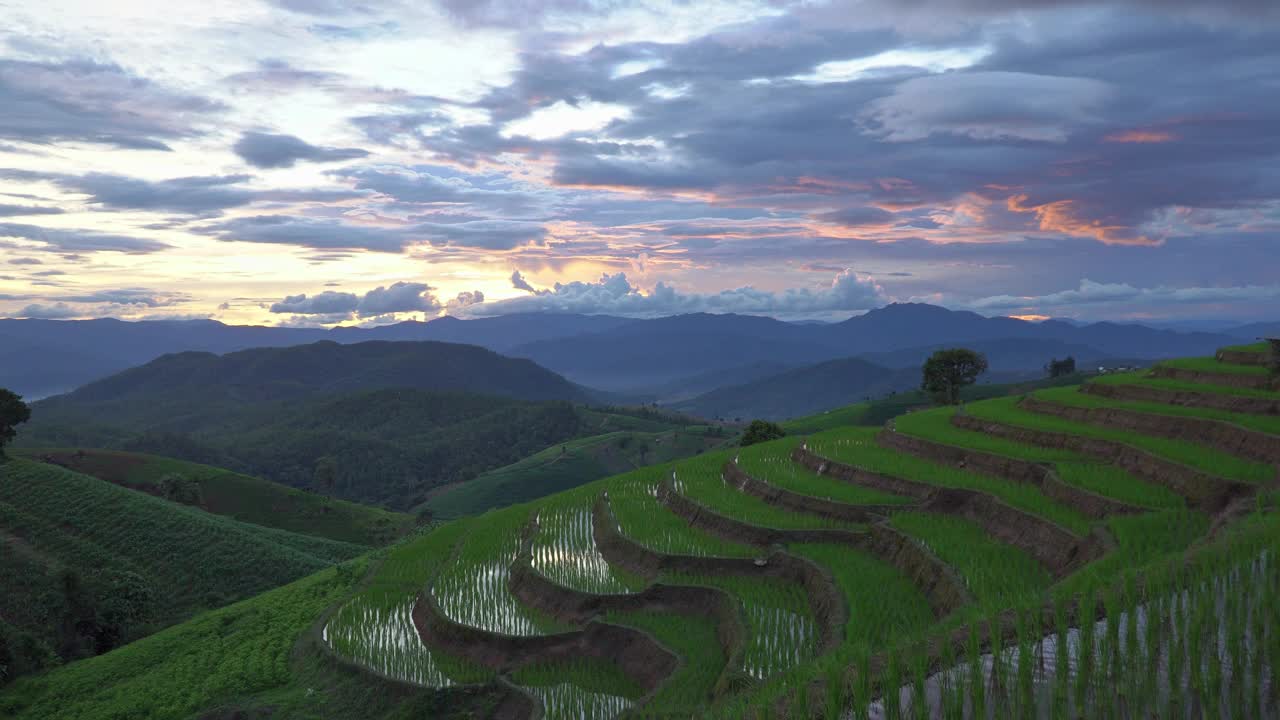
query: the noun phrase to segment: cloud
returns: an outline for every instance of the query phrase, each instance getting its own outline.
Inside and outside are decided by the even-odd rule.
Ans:
[[[304,294],[289,296],[270,306],[270,313],[326,316],[326,323],[339,322],[356,317],[366,318],[405,312],[421,312],[434,315],[443,307],[432,292],[433,288],[424,283],[408,282],[397,282],[389,286],[380,286],[367,292],[362,296],[347,292],[327,291],[311,296]]]
[[[896,215],[883,209],[870,206],[855,207],[824,213],[817,216],[819,220],[845,227],[854,228],[869,226],[882,226],[894,222]]]
[[[347,224],[336,220],[277,215],[261,215],[238,218],[206,227],[200,231],[213,235],[223,241],[237,241],[258,243],[295,245],[319,249],[362,249],[380,252],[399,253],[413,241],[402,228],[390,228]]]
[[[519,270],[514,270],[510,278],[511,283],[513,288],[536,294],[538,291],[527,281]]]
[[[0,107],[6,108],[0,115],[0,138],[40,144],[75,141],[110,145],[124,149],[170,150],[165,141],[195,135],[199,125],[225,108],[219,102],[165,88],[115,65],[86,60],[72,60],[64,62],[34,62],[0,59]]]
[[[1280,285],[1255,285],[1220,287],[1180,287],[1158,286],[1142,288],[1126,283],[1099,283],[1086,278],[1081,280],[1078,288],[1039,296],[995,295],[968,302],[967,307],[979,310],[1008,310],[1025,308],[1060,309],[1099,304],[1162,305],[1275,301],[1280,300]]]
[[[52,229],[31,225],[12,223],[0,223],[0,237],[11,237],[43,243],[46,249],[61,252],[119,252],[131,254],[140,254],[160,251],[172,247],[165,243],[148,239],[102,233],[86,230]]]
[[[845,270],[834,278],[830,285],[822,289],[794,288],[778,293],[759,290],[749,286],[706,294],[680,292],[661,281],[648,294],[631,284],[624,273],[603,276],[596,282],[557,283],[553,289],[536,291],[532,295],[478,304],[468,308],[467,314],[477,316],[497,315],[518,312],[546,312],[656,316],[698,312],[796,315],[864,310],[879,306],[885,302],[884,290],[871,279],[860,279],[852,270]]]
[[[249,164],[259,168],[285,168],[294,166],[298,161],[323,162],[335,162],[365,157],[369,155],[368,151],[357,148],[337,148],[314,146],[293,135],[245,132],[233,147],[234,152]]]
[[[36,215],[47,215],[62,214],[65,212],[62,208],[50,207],[26,206],[0,203],[0,217],[6,217]]]
[[[446,310],[451,315],[464,308],[481,303],[485,302],[485,294],[481,291],[477,290],[475,291],[465,291],[458,293],[456,297],[450,300],[446,304]]]
[[[357,189],[374,191],[406,203],[425,204],[465,205],[497,211],[507,214],[524,214],[538,209],[541,203],[534,193],[512,188],[492,189],[478,186],[471,180],[461,177],[443,177],[423,169],[398,168],[387,166],[334,172],[337,176],[353,180]]]
[[[82,317],[86,314],[84,310],[74,308],[62,302],[52,304],[42,304],[36,303],[30,304],[13,313],[12,317],[31,319],[64,319]]]
[[[234,186],[251,178],[247,175],[234,175],[183,177],[154,181],[114,174],[90,173],[79,176],[60,176],[52,180],[61,187],[89,195],[89,201],[109,209],[167,211],[195,214],[204,214],[249,204],[256,198],[252,191]]]
[[[910,79],[899,84],[891,95],[876,100],[860,115],[865,131],[889,142],[919,141],[936,134],[950,134],[982,141],[1020,140],[1063,143],[1075,127],[1098,121],[1100,108],[1112,96],[1112,89],[1104,82],[1089,78],[1058,77],[1016,72],[956,72]]]
[[[8,263],[12,265],[42,265],[44,261],[34,258],[27,258],[17,258],[9,260]]]

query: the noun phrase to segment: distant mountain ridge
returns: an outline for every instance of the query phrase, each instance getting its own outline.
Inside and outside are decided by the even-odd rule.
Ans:
[[[314,329],[225,325],[212,320],[124,322],[110,319],[74,321],[0,319],[0,385],[36,398],[62,392],[169,353],[192,351],[223,353],[252,348],[292,346],[326,340],[347,344],[368,341],[443,341],[478,345],[508,355],[528,358],[574,381],[603,390],[660,396],[666,390],[683,387],[705,392],[707,379],[727,370],[740,382],[747,367],[798,367],[840,358],[944,344],[964,344],[1000,340],[1038,340],[1092,348],[1099,357],[1153,358],[1210,354],[1215,348],[1279,329],[1275,323],[1257,323],[1216,333],[1164,330],[1133,324],[1103,323],[1083,324],[1058,320],[1035,323],[1004,317],[989,317],[928,304],[892,304],[839,323],[790,323],[762,316],[695,314],[643,319],[598,315],[528,313],[476,319],[441,318],[369,328]],[[1001,370],[1028,370],[1037,367],[1022,359],[1023,367],[996,367]]]

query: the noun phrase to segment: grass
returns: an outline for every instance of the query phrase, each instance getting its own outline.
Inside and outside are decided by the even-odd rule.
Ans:
[[[1114,400],[1101,396],[1080,392],[1072,388],[1062,388],[1035,392],[1034,396],[1040,399],[1074,407],[1093,408],[1112,408],[1164,415],[1210,419],[1232,423],[1248,429],[1280,436],[1280,417],[1248,414],[1213,409],[1170,405],[1148,402]]]
[[[623,476],[609,491],[612,510],[623,534],[634,541],[654,551],[666,554],[747,558],[758,556],[760,551],[747,545],[723,540],[688,525],[659,502],[656,496],[657,484],[661,478],[669,475],[670,469],[666,466],[657,466]]]
[[[252,525],[169,502],[54,466],[14,459],[0,465],[0,575],[6,579],[0,597],[0,618],[65,660],[99,653],[118,643],[131,641],[208,609],[224,606],[305,576],[366,551],[360,546]],[[108,617],[98,608],[119,607],[122,594],[129,599],[125,614]],[[103,647],[100,631],[115,632],[115,642]]]
[[[1156,508],[1179,508],[1185,506],[1185,499],[1167,488],[1138,478],[1113,465],[1095,460],[1070,450],[1039,447],[957,427],[950,423],[955,408],[940,408],[929,411],[916,413],[900,418],[895,425],[898,431],[950,445],[1031,461],[1053,463],[1060,479],[1089,491],[1135,505]]]
[[[667,574],[659,580],[667,584],[717,587],[733,595],[741,603],[748,630],[748,640],[743,654],[741,670],[753,677],[763,679],[816,656],[818,631],[809,608],[807,595],[801,586],[778,579],[726,576]]]
[[[1026,552],[992,539],[976,524],[962,519],[925,513],[909,512],[895,514],[890,520],[894,527],[922,541],[934,554],[957,570],[972,593],[980,610],[989,613],[1041,597],[1051,584],[1051,578],[1047,571]]]
[[[577,658],[566,661],[528,665],[511,674],[512,681],[528,690],[542,701],[544,716],[547,720],[578,720],[582,718],[613,717],[630,707],[633,701],[643,695],[643,689],[613,662]]]
[[[793,462],[790,455],[797,443],[797,439],[784,439],[755,445],[740,449],[737,456],[740,468],[750,476],[781,489],[800,494],[853,505],[878,504],[887,505],[909,503],[911,499],[871,489],[819,475]]]
[[[1223,347],[1222,350],[1240,352],[1266,353],[1270,351],[1269,343],[1264,341],[1255,343],[1230,346]]]
[[[905,478],[943,487],[969,489],[991,494],[1011,506],[1044,518],[1078,534],[1087,533],[1091,523],[1077,512],[1050,499],[1034,486],[954,468],[902,454],[879,445],[874,438],[878,430],[870,428],[850,428],[845,430],[830,431],[808,438],[809,448],[822,456],[882,474]],[[913,413],[910,417],[925,414]]]
[[[107,654],[68,665],[41,676],[19,680],[0,697],[0,716],[16,719],[83,720],[186,717],[235,698],[288,685],[293,681],[288,662],[291,649],[300,634],[315,621],[320,612],[347,592],[362,572],[363,563],[359,561],[342,573],[332,568],[243,602],[201,616]]]
[[[1242,388],[1149,377],[1144,371],[1139,373],[1116,373],[1097,377],[1091,381],[1103,384],[1128,385],[1140,385],[1161,390],[1205,393],[1269,399],[1273,400],[1280,399],[1280,393],[1276,392],[1249,388]]]
[[[1158,366],[1201,372],[1242,375],[1265,376],[1269,375],[1269,370],[1263,366],[1241,365],[1220,362],[1214,357],[1202,357],[1200,358],[1180,358],[1161,361]]]
[[[1271,464],[1251,461],[1201,445],[1119,429],[1107,428],[1066,420],[1055,416],[1038,414],[1019,408],[1017,398],[1005,398],[966,405],[966,411],[972,416],[1034,429],[1116,441],[1128,444],[1164,458],[1192,467],[1206,473],[1233,480],[1251,483],[1266,483],[1276,478],[1276,469]]]
[[[605,622],[632,627],[646,632],[682,658],[683,662],[674,675],[663,684],[647,708],[656,711],[671,709],[696,707],[709,701],[712,692],[727,661],[715,627],[708,619],[657,612],[645,612],[609,613]]]
[[[761,499],[743,492],[722,480],[722,466],[732,456],[727,452],[706,455],[683,463],[675,470],[675,488],[677,492],[717,513],[754,525],[777,529],[833,529],[862,530],[865,526],[815,515],[790,511],[770,504]]]
[[[580,486],[599,479],[649,464],[669,461],[695,455],[724,440],[699,426],[660,432],[641,432],[633,430],[619,430],[556,444],[510,465],[484,472],[473,479],[435,495],[422,506],[431,510],[437,519],[448,519],[479,514],[487,510],[533,500]],[[641,419],[622,416],[604,416],[639,422]]]
[[[50,456],[79,472],[116,484],[155,494],[162,494],[160,482],[166,477],[176,475],[198,484],[199,494],[192,504],[208,512],[263,526],[368,546],[382,546],[412,528],[413,516],[331,498],[220,468],[153,455],[106,450],[46,449],[17,449],[15,455],[36,459]]]

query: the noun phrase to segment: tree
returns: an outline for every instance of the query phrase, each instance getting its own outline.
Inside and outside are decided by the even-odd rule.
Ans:
[[[1044,367],[1050,379],[1074,374],[1076,371],[1076,364],[1073,356],[1069,356],[1062,360],[1052,359],[1049,364]]]
[[[332,495],[336,486],[338,472],[337,461],[333,456],[325,455],[316,460],[313,473],[313,485],[317,492],[328,496]]]
[[[744,447],[754,444],[773,440],[784,437],[786,434],[782,427],[776,423],[760,419],[756,419],[751,422],[741,438],[740,445]]]
[[[975,382],[978,376],[988,369],[988,362],[983,354],[964,348],[953,348],[936,351],[922,367],[922,389],[933,397],[938,403],[955,405],[960,403],[960,392],[962,388]]]
[[[16,426],[30,419],[30,409],[22,400],[21,396],[5,388],[0,388],[0,458],[5,458],[4,446],[16,436]]]

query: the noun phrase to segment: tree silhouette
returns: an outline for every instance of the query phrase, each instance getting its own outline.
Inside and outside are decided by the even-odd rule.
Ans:
[[[5,457],[4,448],[16,435],[16,426],[29,420],[31,414],[30,409],[22,400],[21,396],[5,388],[0,388],[0,459]]]
[[[922,389],[927,392],[939,403],[955,405],[960,403],[960,389],[974,383],[979,375],[986,371],[988,366],[985,356],[972,350],[964,348],[954,348],[936,351],[922,367]]]

